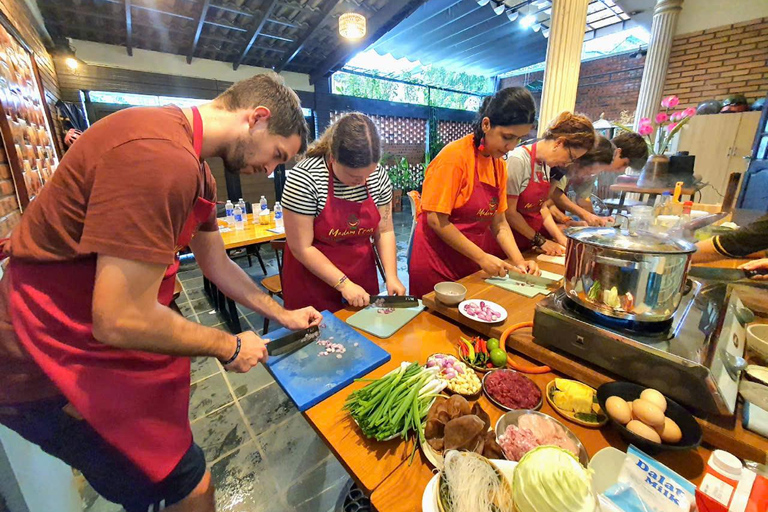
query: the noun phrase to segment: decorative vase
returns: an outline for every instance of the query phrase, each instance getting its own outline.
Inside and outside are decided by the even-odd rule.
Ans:
[[[665,155],[650,155],[644,167],[638,180],[638,186],[646,188],[665,187],[669,185],[670,178],[669,171],[669,158]]]

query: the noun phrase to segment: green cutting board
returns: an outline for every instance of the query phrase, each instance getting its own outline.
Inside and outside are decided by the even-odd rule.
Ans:
[[[401,328],[416,317],[419,313],[425,309],[420,299],[419,306],[410,308],[395,308],[394,312],[385,315],[378,312],[379,308],[370,306],[356,313],[347,319],[346,324],[383,339],[390,337]]]
[[[504,278],[492,278],[486,279],[487,283],[497,286],[506,290],[514,292],[527,297],[533,297],[539,294],[546,295],[552,292],[547,287],[530,286],[510,277],[506,277]],[[554,280],[560,280],[564,276],[546,271],[542,271],[540,276]]]

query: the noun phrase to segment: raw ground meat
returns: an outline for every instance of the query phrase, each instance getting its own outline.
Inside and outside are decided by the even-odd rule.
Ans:
[[[538,415],[529,414],[521,417],[518,421],[518,426],[533,433],[539,445],[554,445],[569,451],[578,457],[579,450],[576,444],[567,434],[563,427]]]
[[[486,388],[493,398],[510,409],[531,409],[537,406],[541,398],[541,391],[530,379],[516,372],[506,371],[495,371],[486,378]]]
[[[528,452],[539,446],[536,436],[530,430],[518,427],[514,425],[508,425],[506,431],[499,439],[499,443],[507,458],[512,461],[518,461]]]

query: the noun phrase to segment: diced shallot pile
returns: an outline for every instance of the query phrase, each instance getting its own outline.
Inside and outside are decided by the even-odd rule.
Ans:
[[[499,320],[502,315],[489,306],[483,301],[479,301],[479,303],[466,303],[463,308],[465,313],[470,316],[486,322],[494,322]]]
[[[325,349],[317,354],[320,356],[327,356],[335,353],[337,358],[341,359],[346,351],[346,348],[340,343],[333,343],[334,337],[330,337],[329,339],[325,340],[319,340],[315,343]]]
[[[455,379],[460,374],[464,373],[464,365],[453,356],[440,354],[435,354],[434,356],[430,357],[426,365],[428,368],[437,367],[440,369],[440,375],[447,380]]]
[[[383,315],[387,315],[391,314],[395,312],[395,309],[393,308],[379,308],[378,310],[377,308],[377,313]]]

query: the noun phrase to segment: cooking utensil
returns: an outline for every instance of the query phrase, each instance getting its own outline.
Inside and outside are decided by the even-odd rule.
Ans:
[[[757,276],[768,275],[768,269],[758,269],[754,270],[722,268],[714,267],[708,267],[692,266],[689,271],[689,275],[704,279],[728,282],[751,278]]]
[[[571,299],[587,308],[607,316],[644,322],[659,322],[671,319],[681,300],[691,256],[696,250],[695,245],[686,241],[646,232],[634,234],[612,228],[582,228],[566,230],[566,234],[570,240],[566,250],[565,291]]]
[[[562,423],[556,419],[546,414],[537,411],[529,410],[517,410],[508,412],[500,417],[495,426],[495,430],[497,441],[506,432],[507,426],[512,425],[517,426],[520,418],[526,415],[537,415],[541,417],[546,421],[551,422],[561,427],[565,433],[567,437],[573,441],[578,449],[578,459],[583,466],[587,467],[589,463],[589,457],[587,452],[583,445],[576,435]]]
[[[419,307],[420,305],[419,299],[415,296],[409,295],[400,296],[394,295],[378,295],[376,296],[370,296],[370,304],[376,307],[393,308],[404,308]]]
[[[390,337],[409,322],[415,318],[425,308],[418,299],[416,303],[406,307],[398,307],[387,304],[381,308],[375,306],[371,300],[372,306],[363,309],[350,316],[345,322],[351,326],[380,338],[385,339]]]
[[[507,276],[509,279],[529,284],[546,288],[550,286],[558,284],[563,279],[553,279],[544,275],[538,276],[530,274],[524,274],[517,272],[509,272]]]
[[[290,334],[271,340],[267,345],[267,351],[270,356],[277,356],[294,352],[311,343],[318,339],[320,334],[318,326],[314,326],[306,329],[291,332]]]

